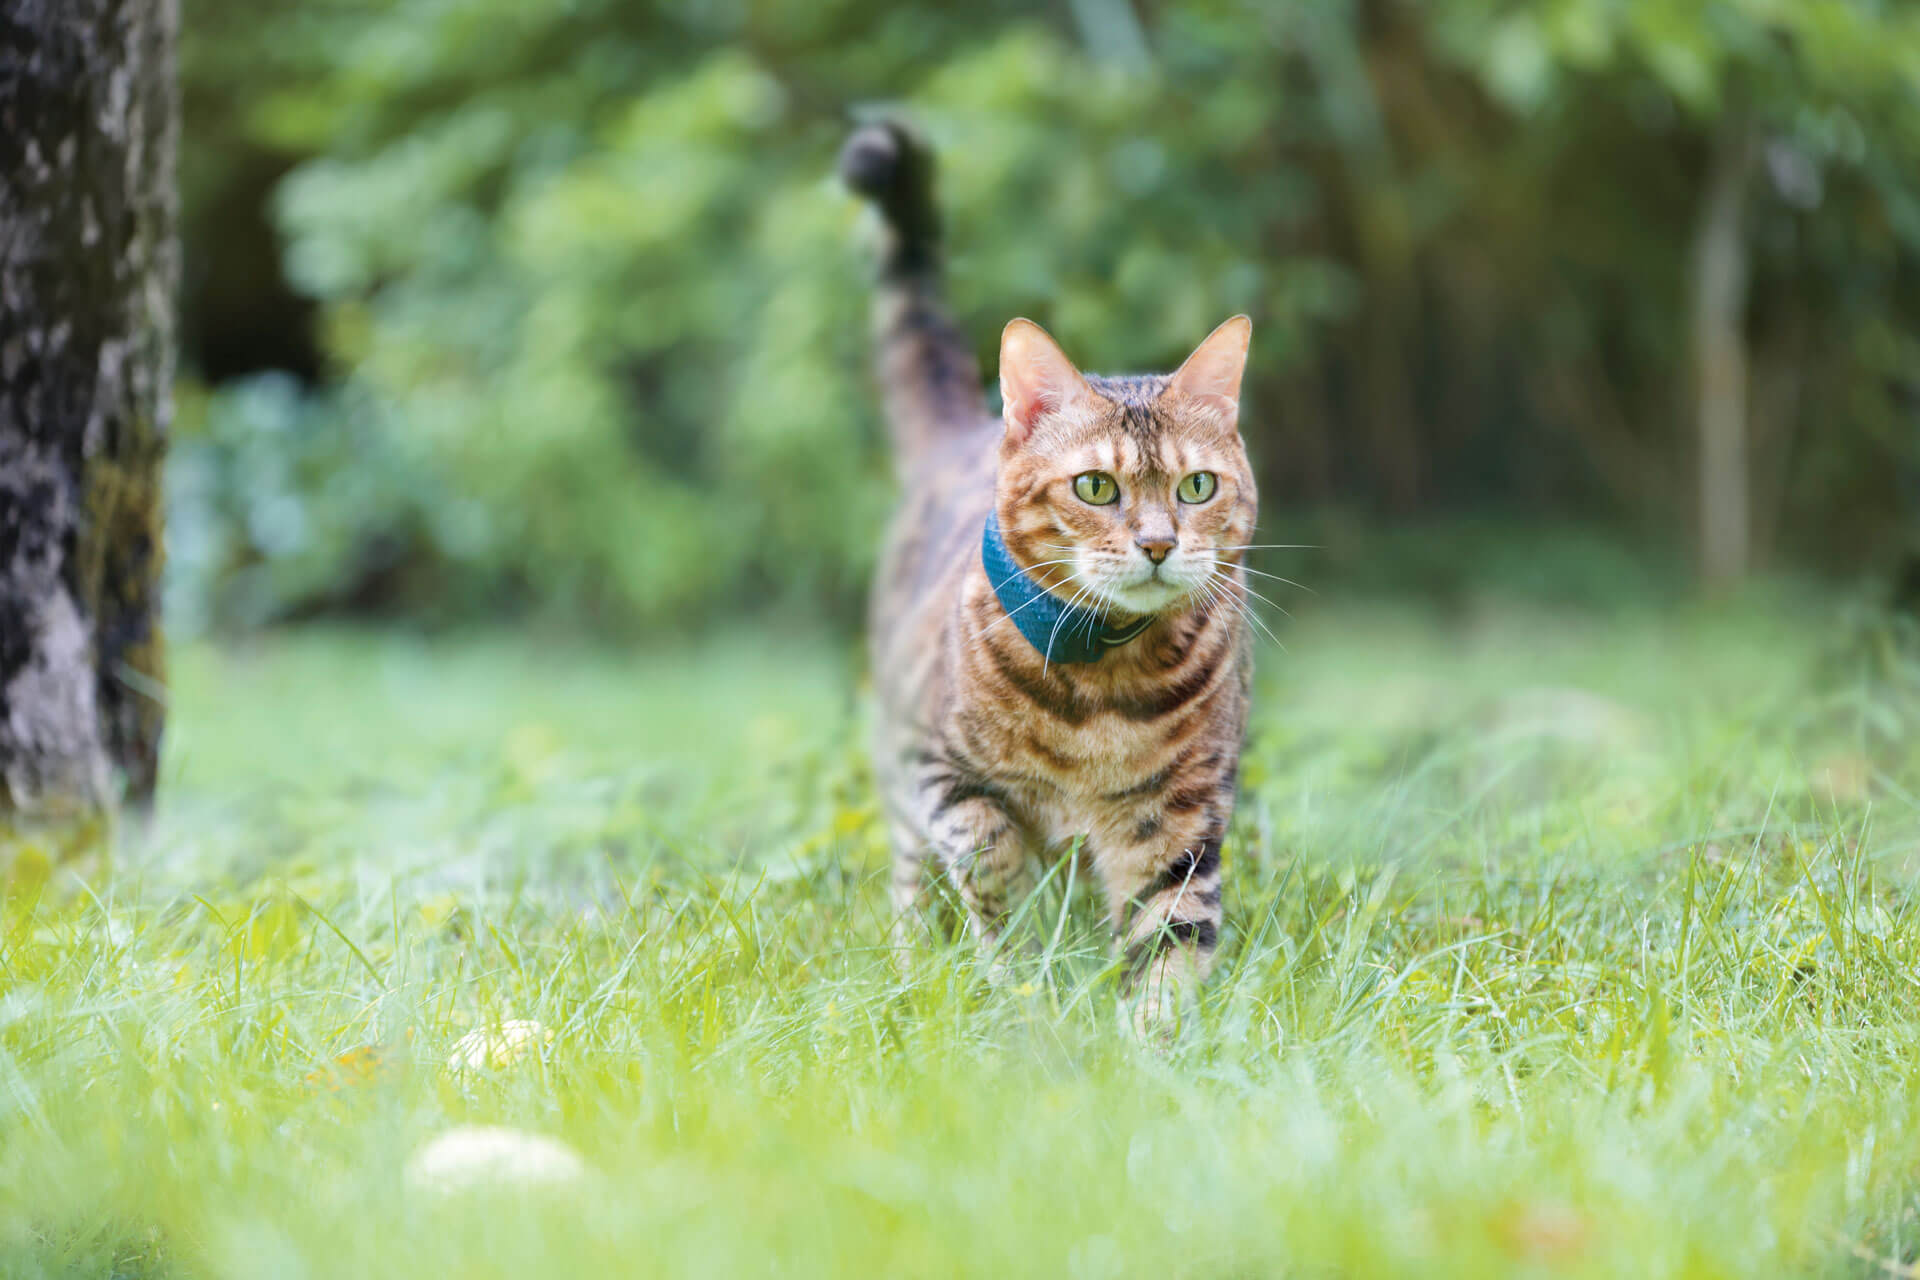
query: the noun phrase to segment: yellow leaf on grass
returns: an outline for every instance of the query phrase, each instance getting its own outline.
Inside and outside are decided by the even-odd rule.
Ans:
[[[326,1065],[311,1072],[305,1078],[307,1085],[314,1089],[327,1088],[337,1091],[348,1086],[364,1086],[390,1077],[398,1070],[399,1062],[385,1046],[364,1044],[352,1047],[336,1055]]]

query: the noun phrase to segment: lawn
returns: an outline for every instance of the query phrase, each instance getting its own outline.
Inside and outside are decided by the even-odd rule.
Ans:
[[[1146,1053],[1119,1031],[1113,971],[1085,895],[1048,882],[1022,919],[1032,952],[1004,985],[988,986],[965,944],[929,944],[899,973],[886,950],[884,853],[860,749],[865,700],[847,644],[784,629],[619,653],[528,635],[299,630],[178,653],[162,811],[147,832],[126,831],[113,875],[11,890],[0,950],[0,1274],[166,1276],[816,1275],[821,1276],[1867,1276],[1920,1252],[1920,1030],[1911,1014],[1920,959],[1920,736],[1891,633],[1840,621],[1834,601],[1780,588],[1715,608],[1563,613],[1474,599],[1437,618],[1361,602],[1313,601],[1268,644],[1228,871],[1228,933],[1207,999],[1170,1053]],[[505,1125],[567,1143],[584,1167],[572,1178],[446,1190],[407,1172],[424,1143],[466,1124]],[[543,1025],[519,1054],[452,1069],[460,1038],[518,1018]]]

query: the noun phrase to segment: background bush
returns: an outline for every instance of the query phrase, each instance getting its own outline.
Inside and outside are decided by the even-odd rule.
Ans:
[[[868,378],[859,211],[828,176],[850,118],[903,103],[940,145],[955,301],[988,369],[1000,324],[1034,315],[1092,368],[1166,367],[1233,310],[1257,321],[1249,404],[1274,538],[1309,509],[1406,524],[1469,510],[1513,520],[1593,521],[1684,559],[1694,516],[1687,275],[1716,149],[1746,147],[1753,498],[1759,552],[1842,572],[1883,563],[1911,524],[1920,334],[1920,13],[1868,0],[1591,0],[1143,4],[1082,0],[1041,11],[993,2],[940,10],[850,0],[808,6],[483,0],[295,0],[266,22],[235,0],[187,0],[188,361],[209,389],[187,394],[173,476],[176,616],[218,625],[353,608],[447,617],[546,611],[618,634],[772,606],[850,619],[890,495]]]

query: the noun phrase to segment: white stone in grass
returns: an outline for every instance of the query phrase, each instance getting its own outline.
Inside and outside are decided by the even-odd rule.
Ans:
[[[406,1184],[417,1191],[449,1196],[479,1190],[536,1190],[561,1188],[581,1181],[587,1168],[580,1156],[565,1144],[553,1138],[500,1126],[462,1126],[441,1134],[416,1151],[406,1166]]]
[[[480,1029],[467,1033],[456,1044],[447,1062],[447,1070],[455,1072],[504,1069],[520,1059],[528,1050],[543,1047],[552,1041],[554,1033],[537,1021],[529,1019],[509,1019],[494,1027]]]

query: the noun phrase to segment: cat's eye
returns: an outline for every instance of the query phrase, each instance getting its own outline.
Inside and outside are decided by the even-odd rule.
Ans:
[[[1076,476],[1073,482],[1074,493],[1082,500],[1092,505],[1109,505],[1118,499],[1118,487],[1113,477],[1105,472],[1092,471]]]
[[[1180,501],[1191,504],[1204,503],[1214,495],[1217,487],[1217,478],[1214,473],[1201,471],[1188,474],[1179,483],[1177,490]]]

